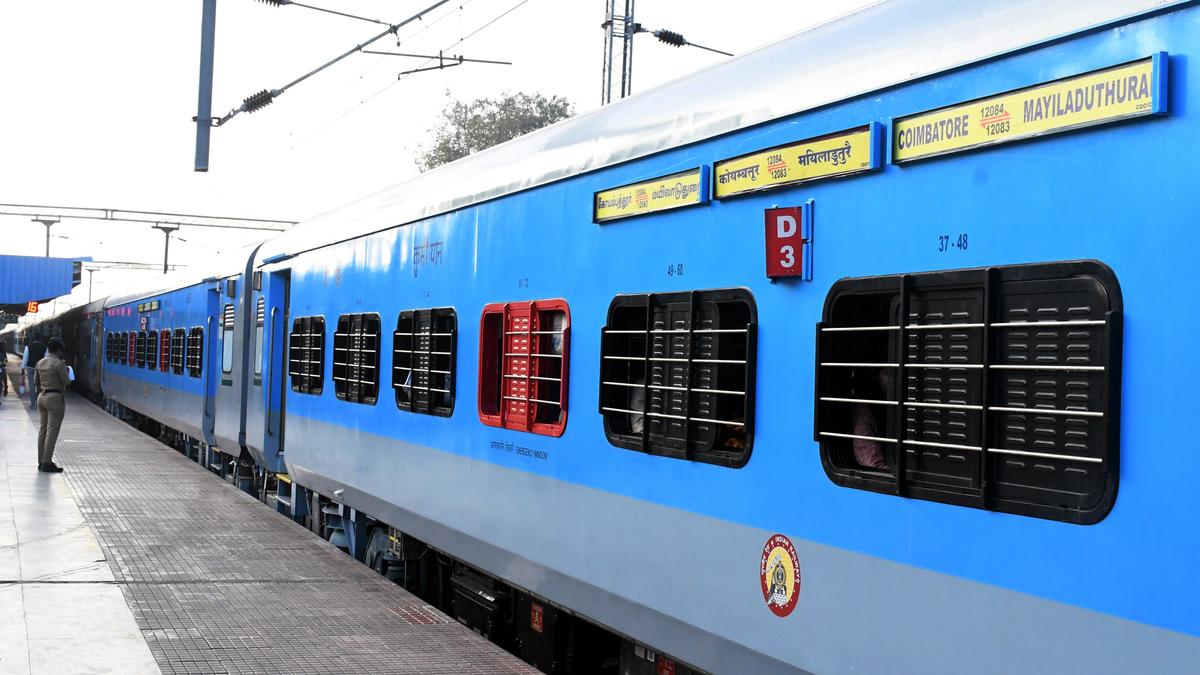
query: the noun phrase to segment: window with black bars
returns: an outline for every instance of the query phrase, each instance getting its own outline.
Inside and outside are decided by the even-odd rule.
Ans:
[[[1119,411],[1122,302],[1118,283],[1110,268],[1093,261],[1023,265],[841,280],[831,288],[817,336],[817,396],[815,432],[827,474],[839,485],[1083,524],[1101,521],[1114,504],[1119,470]]]
[[[339,316],[333,343],[332,377],[337,397],[349,402],[373,405],[377,402],[378,380],[380,320],[378,314],[350,314]]]
[[[113,334],[111,331],[105,333],[105,360],[108,362],[113,362],[114,342]]]
[[[408,411],[441,416],[451,416],[454,405],[457,318],[454,308],[435,308],[400,312],[393,338],[393,359],[392,380],[398,408]]]
[[[200,326],[195,326],[189,330],[186,340],[186,366],[189,376],[194,377],[199,377],[203,374],[204,336],[204,329]]]
[[[135,336],[135,363],[137,367],[144,367],[146,359],[146,331],[138,331]]]
[[[145,354],[145,368],[152,370],[156,369],[158,365],[158,344],[159,340],[157,331],[150,330],[146,333]]]
[[[288,357],[291,388],[295,392],[309,394],[319,394],[323,391],[325,330],[324,320],[322,316],[294,318],[292,326],[292,330],[289,336],[289,346]]]
[[[170,354],[170,367],[173,374],[182,374],[185,369],[185,360],[186,334],[185,330],[181,328],[177,328],[171,333]]]
[[[601,342],[600,407],[608,439],[613,445],[638,451],[738,468],[748,462],[753,438],[754,387],[757,316],[753,296],[743,288],[718,290],[618,296],[611,303]]]
[[[488,304],[482,317],[478,414],[483,424],[553,436],[562,436],[566,426],[570,333],[570,318],[568,305],[563,299]]]

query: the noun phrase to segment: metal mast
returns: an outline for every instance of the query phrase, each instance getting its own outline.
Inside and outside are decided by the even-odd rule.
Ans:
[[[601,25],[605,30],[605,46],[602,77],[602,106],[613,101],[614,44],[618,42],[621,53],[620,60],[620,88],[618,100],[627,96],[631,93],[633,37],[639,28],[634,20],[634,0],[607,0],[606,21]],[[619,3],[624,5],[623,13],[618,14],[617,9]]]

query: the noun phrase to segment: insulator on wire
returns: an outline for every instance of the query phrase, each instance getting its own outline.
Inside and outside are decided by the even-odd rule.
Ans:
[[[272,103],[275,96],[274,92],[265,89],[244,99],[242,110],[250,113],[254,112]]]
[[[291,4],[291,0],[256,0],[265,4],[276,6],[281,6]]]
[[[688,44],[685,38],[680,33],[664,29],[652,32],[654,36],[664,43],[678,47],[684,46]]]

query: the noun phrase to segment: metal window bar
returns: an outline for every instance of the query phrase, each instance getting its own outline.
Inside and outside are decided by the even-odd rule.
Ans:
[[[137,367],[143,367],[145,360],[145,331],[139,331],[135,336],[135,363]]]
[[[897,384],[897,396],[904,390],[899,384],[906,381],[905,369],[952,369],[980,371],[980,404],[946,403],[913,400],[903,397],[893,401],[869,400],[827,396],[818,396],[821,402],[884,404],[897,408],[899,439],[868,437],[829,431],[818,431],[819,436],[835,438],[861,439],[916,446],[981,452],[977,488],[978,493],[986,502],[990,492],[988,452],[1056,460],[1104,464],[1104,458],[989,447],[987,441],[991,434],[994,414],[1049,415],[1067,417],[1106,418],[1104,410],[1081,410],[993,405],[989,400],[994,385],[989,373],[1000,371],[1025,371],[1103,373],[1106,366],[1086,364],[993,364],[993,329],[1054,329],[1064,327],[1106,328],[1111,320],[1086,319],[990,322],[990,318],[995,311],[995,270],[988,270],[983,279],[983,321],[935,324],[906,323],[901,326],[820,327],[818,332],[898,331],[899,363],[837,362],[818,362],[821,367],[864,367],[899,368],[901,375]],[[905,407],[976,411],[980,414],[980,446],[903,438],[907,433]],[[984,329],[981,362],[924,363],[907,361],[907,332],[912,331]],[[902,494],[907,477],[903,458],[906,453],[901,452],[893,475],[897,483],[897,492]],[[902,316],[908,318],[908,299],[911,292],[906,274],[901,279]]]
[[[697,424],[719,424],[736,427],[746,427],[746,421],[727,420],[696,415],[691,412],[698,396],[723,396],[740,397],[743,416],[748,416],[749,401],[746,390],[697,386],[695,382],[697,364],[727,364],[749,366],[749,359],[715,358],[719,344],[713,345],[713,358],[699,356],[700,336],[726,334],[743,334],[747,336],[747,358],[752,328],[724,328],[702,325],[698,311],[702,303],[710,301],[707,292],[688,292],[687,299],[661,301],[654,295],[648,294],[637,305],[626,305],[627,309],[641,308],[644,312],[645,329],[607,328],[603,330],[604,343],[603,360],[614,363],[626,362],[643,364],[641,381],[620,381],[601,377],[601,388],[642,389],[641,410],[602,404],[601,412],[642,417],[640,447],[641,451],[652,451],[659,442],[671,444],[670,430],[664,429],[651,433],[651,419],[682,421],[683,430],[682,447],[685,456],[690,458],[705,449],[693,447]],[[625,351],[629,346],[618,348],[617,342],[608,338],[621,335],[646,337],[640,355]],[[679,314],[687,314],[682,327],[656,324],[656,311],[665,311],[668,322],[673,307],[679,307]],[[678,403],[685,415],[670,414],[657,406],[671,406]],[[683,395],[676,398],[669,395],[658,402],[651,392],[670,392]],[[654,364],[683,364],[679,367],[664,366],[661,375],[655,375]],[[656,340],[657,336],[682,336],[684,341]],[[671,378],[682,378],[682,385],[670,382]],[[718,308],[715,321],[721,320]],[[621,395],[620,399],[628,401],[629,396]],[[633,378],[632,372],[623,376]]]
[[[334,335],[334,348],[335,358],[332,364],[332,377],[338,398],[355,403],[375,404],[377,398],[377,378],[379,319],[373,314],[360,314],[340,315]],[[340,354],[344,357],[340,362],[336,357]]]
[[[452,395],[452,375],[456,327],[456,317],[452,309],[445,308],[402,311],[393,334],[393,387],[396,391],[397,406],[402,409],[425,414],[446,414],[451,403],[443,399],[437,401],[431,394],[439,393]],[[439,324],[454,321],[455,328],[448,331],[439,329]],[[445,361],[443,369],[434,367],[439,358]]]
[[[203,347],[204,333],[202,327],[197,326],[192,328],[187,339],[186,351],[187,355],[186,359],[188,372],[191,377],[200,377],[203,370]]]
[[[170,368],[173,374],[181,374],[185,371],[186,357],[186,335],[183,329],[175,329],[172,333],[170,338],[171,346]]]
[[[291,388],[295,392],[318,395],[322,392],[324,337],[324,317],[300,317],[293,319],[292,331],[289,335],[288,348],[288,359],[289,375],[292,379]]]
[[[158,335],[157,331],[150,331],[145,334],[144,351],[144,361],[143,366],[148,369],[157,369],[158,363]]]

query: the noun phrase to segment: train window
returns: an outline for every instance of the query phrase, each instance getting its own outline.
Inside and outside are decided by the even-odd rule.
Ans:
[[[222,373],[228,374],[233,371],[234,349],[235,310],[233,304],[225,304],[222,315]],[[223,380],[222,384],[228,383],[232,385],[232,381]]]
[[[112,362],[113,358],[113,345],[114,347],[113,333],[109,331],[105,333],[105,362]]]
[[[483,424],[560,437],[567,423],[567,386],[568,382],[570,321],[568,304],[562,300],[544,300],[531,302],[496,303],[485,306],[481,320],[478,414]]]
[[[454,308],[436,308],[431,309],[402,311],[399,316],[393,338],[393,358],[392,381],[398,407],[403,410],[441,416],[451,416],[454,404],[457,317]]]
[[[255,345],[254,366],[255,384],[261,384],[261,378],[263,370],[263,356],[264,348],[263,344],[264,334],[265,302],[264,298],[260,297],[257,302],[256,312],[255,335]]]
[[[380,320],[378,314],[349,314],[339,316],[333,343],[332,377],[337,398],[351,402],[373,405],[377,402],[378,380]]]
[[[191,328],[187,336],[185,349],[186,357],[186,366],[189,376],[194,377],[200,377],[203,372],[203,357],[204,329],[200,326],[196,326]]]
[[[293,320],[292,329],[289,339],[289,374],[291,378],[291,389],[295,392],[319,395],[323,388],[323,362],[325,338],[324,318],[319,316],[297,318]]]
[[[1118,283],[1110,268],[1091,260],[840,280],[831,288],[818,329],[815,432],[826,473],[838,485],[1082,524],[1098,523],[1111,509],[1117,493],[1122,302]]]
[[[137,367],[144,367],[145,363],[146,347],[146,331],[138,331],[135,335],[135,363]]]
[[[144,367],[152,370],[157,368],[158,362],[158,332],[152,330],[145,333],[145,358]]]
[[[170,366],[172,341],[171,340],[171,331],[167,329],[162,329],[159,334],[159,370],[162,372],[167,372]]]
[[[183,328],[178,328],[173,331],[170,340],[170,367],[173,374],[183,374],[185,367],[185,354],[186,334]]]
[[[124,333],[127,346],[126,361],[127,365],[132,366],[136,365],[136,332],[127,332]]]
[[[642,452],[733,467],[743,466],[749,459],[753,434],[755,354],[757,316],[753,296],[744,289],[719,290],[619,296],[612,300],[602,338],[600,413],[604,416],[605,433],[611,444]]]

